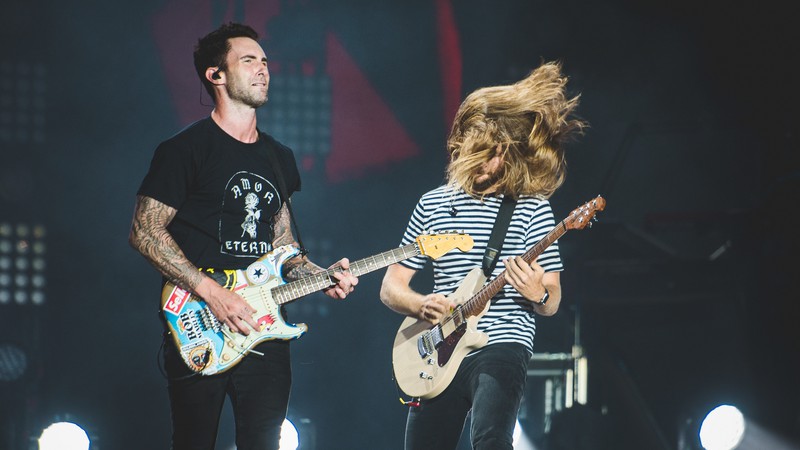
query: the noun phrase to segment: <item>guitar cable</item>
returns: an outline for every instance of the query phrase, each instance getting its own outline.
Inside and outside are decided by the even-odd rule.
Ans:
[[[399,387],[399,386],[393,372],[392,375],[392,380],[394,381],[395,387],[399,396],[399,400],[401,404],[410,408],[413,407],[419,407],[421,399],[418,397],[412,397],[411,400],[404,400],[403,393]]]
[[[156,356],[157,358],[157,364],[158,368],[164,379],[171,381],[180,381],[194,377],[199,375],[199,373],[191,372],[186,375],[178,377],[171,377],[167,374],[165,366],[164,357],[164,352],[167,344],[168,346],[169,344],[167,340],[169,332],[167,332],[162,335],[162,343]]]
[[[409,401],[405,401],[401,396],[399,400],[401,404],[410,408],[413,407],[419,407],[420,405],[420,399],[418,398],[415,400],[413,399]]]

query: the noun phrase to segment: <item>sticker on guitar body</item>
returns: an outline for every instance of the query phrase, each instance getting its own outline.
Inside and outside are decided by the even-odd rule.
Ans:
[[[164,306],[164,311],[169,312],[175,315],[179,315],[185,303],[191,295],[191,293],[176,286],[170,295]]]

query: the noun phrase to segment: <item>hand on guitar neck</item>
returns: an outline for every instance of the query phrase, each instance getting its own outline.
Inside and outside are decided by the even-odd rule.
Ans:
[[[532,303],[537,314],[548,316],[553,315],[558,309],[561,297],[560,278],[560,272],[546,272],[535,260],[529,264],[522,257],[511,257],[504,260],[506,281],[526,299]],[[546,300],[542,302],[546,295]]]
[[[349,271],[350,267],[349,259],[343,258],[328,269],[328,272],[336,284],[328,288],[323,290],[324,293],[334,299],[344,300],[348,294],[353,292],[358,282],[358,278]]]

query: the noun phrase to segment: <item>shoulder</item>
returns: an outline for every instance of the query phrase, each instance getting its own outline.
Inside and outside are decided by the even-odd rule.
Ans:
[[[528,210],[535,211],[539,213],[547,211],[553,211],[549,200],[547,199],[535,196],[524,196],[519,199],[518,202],[522,207]]]
[[[515,217],[526,222],[528,228],[535,227],[540,225],[545,226],[554,222],[554,214],[549,200],[538,197],[522,197],[518,200],[518,204],[515,210]]]
[[[278,151],[284,153],[293,154],[293,151],[287,146],[276,139],[272,136],[264,132],[259,130],[259,139],[263,140],[266,146],[270,148]]]
[[[158,149],[160,152],[181,153],[189,153],[194,152],[205,147],[204,143],[210,142],[210,136],[213,132],[213,127],[210,127],[208,123],[211,119],[207,118],[192,123],[159,144]]]
[[[445,185],[442,185],[426,192],[420,198],[420,203],[440,203],[449,200],[453,195],[457,195],[457,192],[454,191],[449,187]]]
[[[169,138],[164,141],[164,143],[179,143],[196,140],[213,132],[214,127],[210,126],[211,119],[208,117],[192,123],[185,127]]]
[[[293,150],[279,141],[269,134],[259,131],[259,136],[264,142],[268,151],[275,151],[282,162],[286,163],[295,161],[295,158]]]

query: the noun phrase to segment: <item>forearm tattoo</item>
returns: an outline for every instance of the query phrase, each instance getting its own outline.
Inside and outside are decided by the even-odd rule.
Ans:
[[[291,229],[291,222],[288,207],[284,203],[276,215],[274,223],[274,235],[273,246],[276,247],[289,244],[290,245],[298,246]],[[287,280],[296,280],[323,271],[324,269],[310,261],[306,256],[292,258],[284,263],[284,278]]]
[[[166,228],[174,217],[177,211],[173,208],[146,196],[138,196],[129,238],[130,244],[137,250],[168,279],[179,286],[189,290],[194,291],[201,281],[203,276],[193,264],[188,260]]]

